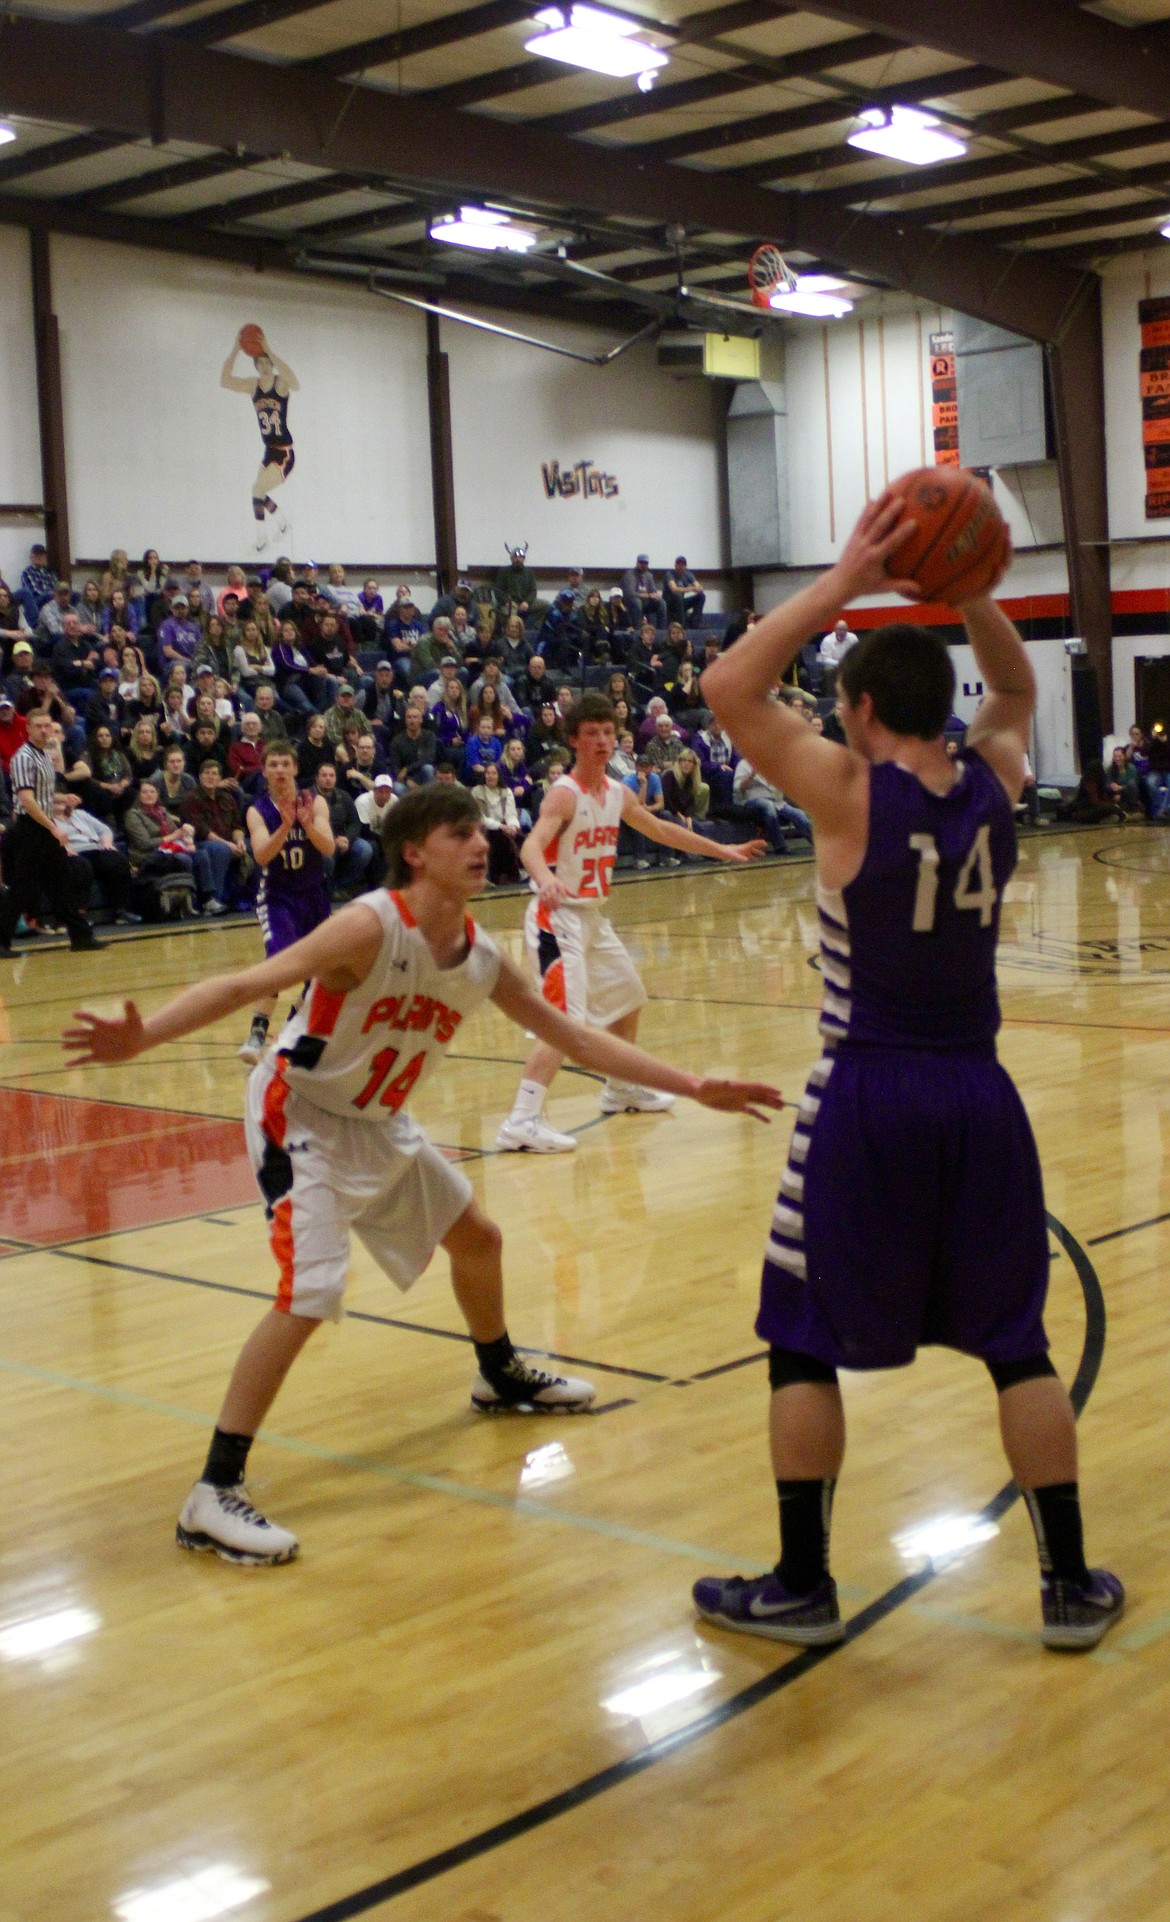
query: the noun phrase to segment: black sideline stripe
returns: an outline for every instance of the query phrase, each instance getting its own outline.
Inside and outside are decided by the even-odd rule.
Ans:
[[[428,1883],[595,1800],[745,1714],[817,1668],[885,1620],[930,1585],[940,1570],[929,1560],[922,1569],[902,1579],[849,1620],[843,1642],[802,1651],[697,1720],[522,1811],[450,1847],[299,1918],[299,1922],[347,1922]],[[1106,1315],[1099,1279],[1085,1251],[1062,1223],[1049,1213],[1048,1227],[1071,1258],[1082,1288],[1086,1320],[1083,1350],[1070,1394],[1078,1416],[1083,1411],[1099,1373],[1105,1345]],[[1019,1500],[1019,1489],[1010,1481],[984,1507],[977,1519],[995,1522]]]
[[[1170,1220],[1170,1213],[1162,1213],[1118,1229],[1090,1238],[1087,1245],[1091,1247],[1097,1246],[1165,1222]]]

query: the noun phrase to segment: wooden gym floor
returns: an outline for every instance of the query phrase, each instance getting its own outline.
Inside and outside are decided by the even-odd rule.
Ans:
[[[473,1417],[466,1399],[473,1366],[440,1260],[404,1298],[355,1250],[347,1323],[316,1337],[276,1405],[249,1478],[258,1502],[302,1536],[299,1563],[253,1572],[177,1552],[172,1534],[236,1350],[269,1296],[273,1271],[242,1147],[239,1021],[112,1072],[63,1070],[56,1037],[71,1011],[133,990],[147,1006],[190,977],[257,956],[257,931],[236,926],[123,941],[94,958],[47,952],[4,967],[0,1107],[0,1440],[5,1466],[0,1555],[0,1918],[5,1922],[335,1921],[368,1913],[407,1922],[547,1922],[591,1912],[611,1922],[972,1922],[1145,1922],[1170,1917],[1170,1496],[1166,1258],[1170,1243],[1170,836],[1131,826],[1027,838],[1003,920],[1004,1059],[1022,1086],[1039,1138],[1053,1220],[1051,1326],[1058,1365],[1088,1393],[1081,1435],[1090,1554],[1124,1575],[1133,1603],[1121,1628],[1088,1659],[1040,1649],[1033,1545],[1022,1508],[1006,1500],[989,1383],[977,1365],[932,1351],[909,1373],[846,1380],[852,1447],[837,1505],[834,1564],[854,1632],[842,1649],[810,1656],[696,1627],[688,1587],[702,1571],[756,1571],[775,1559],[775,1513],[763,1439],[766,1381],[752,1327],[762,1241],[790,1129],[701,1112],[599,1121],[592,1078],[564,1073],[550,1103],[554,1125],[583,1130],[573,1159],[494,1156],[490,1146],[517,1076],[524,1040],[490,1009],[478,1016],[419,1109],[434,1138],[465,1160],[478,1195],[504,1225],[512,1334],[597,1380],[599,1412],[559,1423]],[[812,867],[794,862],[746,874],[702,869],[620,888],[613,910],[652,992],[643,1037],[678,1060],[770,1075],[795,1097],[816,1050]],[[481,918],[519,954],[520,901],[488,902]]]

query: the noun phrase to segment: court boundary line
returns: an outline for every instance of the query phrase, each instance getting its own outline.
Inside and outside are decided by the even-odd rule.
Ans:
[[[296,1922],[348,1922],[495,1850],[594,1800],[747,1713],[832,1658],[929,1587],[948,1564],[928,1559],[921,1570],[905,1577],[848,1620],[843,1641],[825,1646],[806,1648],[696,1720],[521,1811],[403,1869],[299,1917]],[[1085,1334],[1081,1357],[1070,1393],[1078,1418],[1086,1406],[1099,1373],[1105,1347],[1106,1310],[1099,1278],[1085,1250],[1062,1222],[1048,1212],[1047,1225],[1070,1258],[1081,1286],[1085,1309]],[[1020,1499],[1018,1486],[1009,1480],[978,1514],[978,1521],[996,1522]]]

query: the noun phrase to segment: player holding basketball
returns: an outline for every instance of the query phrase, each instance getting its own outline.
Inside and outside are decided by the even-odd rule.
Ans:
[[[331,911],[326,862],[334,853],[334,841],[325,797],[297,788],[297,753],[290,743],[276,738],[265,747],[263,760],[268,792],[255,799],[247,810],[246,823],[252,851],[261,871],[256,907],[268,959],[284,951],[328,919]],[[249,1036],[239,1051],[239,1058],[253,1066],[260,1060],[265,1048],[276,997],[264,997],[254,1008]]]
[[[823,975],[823,1056],[813,1068],[799,1112],[765,1254],[757,1332],[770,1346],[770,1446],[780,1505],[781,1560],[773,1573],[753,1579],[704,1578],[693,1589],[699,1613],[725,1627],[809,1646],[844,1637],[828,1555],[832,1498],[844,1455],[846,1425],[836,1371],[905,1366],[922,1343],[948,1346],[984,1360],[997,1391],[1002,1442],[1032,1518],[1040,1553],[1043,1641],[1065,1650],[1092,1647],[1122,1612],[1122,1583],[1084,1563],[1073,1407],[1048,1357],[1043,1317],[1049,1266],[1041,1171],[1025,1111],[994,1050],[999,1018],[994,962],[1001,900],[1016,861],[1013,808],[1019,797],[1037,689],[1025,646],[988,591],[959,608],[987,691],[957,762],[947,758],[943,734],[955,683],[945,643],[925,629],[904,624],[876,629],[845,658],[837,680],[846,747],[822,739],[768,697],[805,642],[859,596],[891,587],[885,564],[909,531],[903,503],[888,491],[866,509],[836,566],[765,618],[703,675],[704,697],[744,754],[814,820]],[[913,581],[892,581],[907,598],[919,597]]]
[[[262,460],[252,487],[252,509],[257,526],[256,549],[261,552],[267,542],[265,516],[279,513],[274,493],[290,475],[295,464],[295,452],[288,424],[288,402],[290,397],[300,386],[289,365],[271,352],[261,330],[253,324],[242,328],[221,372],[220,387],[250,396],[260,429],[263,446]],[[255,379],[235,374],[234,368],[240,352],[253,359]],[[282,515],[278,523],[281,533],[287,530],[287,521]]]
[[[532,880],[534,895],[525,917],[525,942],[546,1003],[633,1043],[647,993],[625,949],[601,910],[609,893],[622,821],[654,841],[717,860],[743,863],[765,851],[762,839],[736,845],[719,844],[651,814],[628,788],[605,773],[616,743],[613,705],[605,695],[585,692],[567,712],[566,733],[575,755],[573,769],[550,785],[535,825],[521,848],[521,859]],[[504,1150],[558,1153],[576,1149],[576,1137],[553,1130],[541,1116],[546,1093],[562,1061],[564,1052],[540,1039],[526,1061],[512,1111],[497,1135],[496,1146]],[[626,1078],[610,1076],[599,1099],[602,1113],[660,1112],[673,1106],[673,1096],[642,1087]]]
[[[475,1347],[478,1368],[471,1401],[480,1412],[582,1410],[595,1398],[592,1385],[533,1369],[513,1348],[504,1321],[500,1230],[480,1211],[465,1173],[450,1165],[403,1110],[409,1094],[434,1069],[463,1021],[486,999],[553,1049],[601,1072],[689,1096],[714,1109],[754,1113],[783,1105],[777,1091],[759,1084],[699,1078],[572,1022],[541,998],[467,914],[467,903],[486,881],[488,841],[473,797],[462,789],[432,785],[410,795],[389,814],[382,833],[393,887],[368,893],[290,948],[258,966],[193,985],[144,1022],[131,1001],[116,1021],[82,1013],[62,1040],[77,1064],[123,1062],[309,979],[307,1003],[284,1027],[275,1050],[249,1076],[246,1107],[247,1146],[267,1208],[280,1279],[276,1302],[245,1344],[231,1378],[204,1470],[181,1512],[179,1544],[248,1564],[289,1562],[299,1549],[295,1535],[268,1522],[248,1500],[242,1484],[250,1445],[294,1360],[322,1318],[339,1318],[352,1229],[384,1273],[405,1290],[422,1274],[440,1244],[450,1257],[452,1284]]]

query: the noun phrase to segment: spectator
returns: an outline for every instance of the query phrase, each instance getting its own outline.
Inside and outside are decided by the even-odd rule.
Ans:
[[[614,704],[615,736],[626,730],[632,730],[633,724],[633,718],[628,703],[620,697]]]
[[[106,632],[113,623],[109,618],[108,606],[104,608],[96,580],[90,579],[85,582],[75,609],[79,619],[81,632],[88,637],[97,637]],[[129,625],[126,616],[126,596],[122,592],[122,613],[117,624],[125,628]]]
[[[446,655],[441,662],[438,678],[429,684],[426,689],[426,695],[429,706],[433,706],[442,700],[445,690],[451,689],[453,699],[462,701],[464,718],[466,718],[466,700],[458,662],[454,655]]]
[[[161,728],[164,717],[163,697],[157,679],[144,671],[138,679],[136,696],[123,700],[123,728],[132,730],[140,718],[151,718],[157,731]]]
[[[694,629],[700,625],[705,605],[705,594],[692,571],[688,568],[685,556],[679,555],[664,582],[664,598],[668,620],[676,620]]]
[[[638,554],[636,566],[623,572],[620,583],[624,600],[635,625],[648,618],[654,626],[664,625],[666,618],[666,604],[655,577],[650,570],[648,554]]]
[[[684,747],[673,764],[662,771],[663,796],[666,808],[684,826],[697,832],[704,833],[710,802],[710,787],[702,779],[697,756],[693,748]]]
[[[635,773],[624,777],[623,783],[652,814],[667,818],[661,776],[643,753],[636,756]],[[636,868],[644,870],[652,866],[681,865],[679,858],[670,856],[665,848],[622,823],[619,833],[619,855],[632,853]]]
[[[430,616],[430,624],[433,631],[436,617],[445,616],[451,619],[454,627],[456,610],[462,610],[463,620],[465,627],[470,621],[470,611],[474,602],[474,594],[470,580],[460,576],[454,590],[439,597],[432,608]]]
[[[386,820],[397,800],[392,779],[388,772],[380,772],[375,777],[370,792],[359,794],[354,804],[364,832],[362,837],[372,842],[376,854],[366,878],[372,885],[377,885],[383,877],[385,867],[384,858],[379,862],[382,851],[382,830]]]
[[[1124,745],[1117,745],[1113,750],[1108,778],[1108,793],[1125,815],[1133,815],[1144,811],[1141,778]]]
[[[434,730],[424,723],[424,714],[417,705],[412,703],[407,706],[402,727],[391,739],[388,752],[389,768],[399,794],[404,793],[408,787],[425,785],[434,775],[437,752],[437,738]]]
[[[786,829],[811,841],[811,824],[804,813],[787,802],[783,792],[755,770],[749,761],[742,759],[736,765],[733,781],[733,797],[759,826],[773,851],[782,854],[787,848]]]
[[[93,730],[89,739],[87,757],[92,779],[108,798],[107,809],[116,818],[121,816],[130,803],[132,780],[130,763],[115,742],[113,732],[108,724],[101,722]]]
[[[1150,729],[1146,745],[1147,770],[1143,778],[1151,819],[1163,819],[1170,811],[1170,736],[1162,722],[1156,721]],[[1063,814],[1060,818],[1081,818]],[[1082,798],[1078,792],[1073,805]]]
[[[129,908],[133,884],[131,865],[127,855],[115,848],[113,832],[107,824],[79,806],[71,805],[70,798],[58,792],[54,802],[54,818],[64,831],[64,845],[71,860],[79,863],[76,887],[78,899],[87,904],[96,885],[103,906],[111,912],[115,921],[138,923],[143,918]]]
[[[567,570],[567,585],[563,592],[571,596],[574,612],[579,614],[587,598],[587,592],[584,582],[584,569],[574,565]]]
[[[495,603],[502,620],[507,621],[513,616],[519,617],[523,626],[534,625],[548,608],[538,604],[538,585],[534,571],[526,565],[527,546],[509,549],[510,560],[508,567],[499,569],[495,583]]]
[[[376,579],[370,578],[365,581],[348,616],[352,632],[359,647],[375,647],[382,643],[384,632],[384,604]]]
[[[157,550],[148,547],[137,570],[137,576],[146,597],[151,598],[160,592],[168,577],[169,570],[162,564]],[[110,564],[106,571],[112,583],[124,588],[131,577],[128,560],[125,550],[117,549],[111,556]]]
[[[63,616],[62,632],[53,645],[51,663],[55,679],[65,690],[70,699],[84,708],[89,689],[95,685],[97,667],[99,663],[99,651],[92,640],[82,634],[79,616],[72,609]]]
[[[550,670],[562,673],[577,674],[582,664],[583,642],[572,591],[567,588],[559,592],[552,608],[543,622],[538,639],[537,650]]]
[[[676,728],[669,713],[661,710],[656,716],[654,733],[647,743],[644,752],[647,762],[659,772],[677,761],[685,744],[681,731]]]
[[[343,785],[356,801],[365,793],[371,792],[376,775],[389,771],[376,738],[372,733],[359,734],[347,730],[343,742],[347,759],[341,764],[344,777]]]
[[[190,560],[185,564],[181,582],[182,591],[186,594],[190,610],[193,616],[203,621],[216,612],[215,596],[203,580],[202,566],[197,560]]]
[[[21,575],[20,588],[29,627],[35,630],[41,608],[54,597],[58,581],[56,573],[48,566],[46,547],[40,543],[34,543],[29,551],[29,560]]]
[[[837,671],[848,652],[858,644],[858,636],[850,630],[844,618],[840,616],[829,634],[822,639],[818,651],[818,659],[824,671],[824,683],[826,692],[831,694],[835,684]]]
[[[317,623],[317,642],[314,654],[336,681],[347,681],[355,687],[365,688],[372,684],[370,677],[362,675],[351,632],[341,616],[331,612],[320,614]]]
[[[156,639],[159,661],[166,667],[177,661],[191,663],[202,632],[201,624],[191,617],[186,594],[176,593],[171,602],[171,613],[159,626]]]
[[[0,579],[0,656],[7,667],[11,662],[13,648],[17,642],[29,640],[31,631],[24,609],[6,584]]]
[[[142,780],[152,778],[158,771],[162,759],[155,722],[149,717],[144,715],[137,720],[130,732],[125,751],[125,756],[135,790]]]
[[[487,765],[497,766],[502,757],[503,741],[495,732],[490,713],[481,715],[476,729],[467,742],[463,758],[462,777],[464,784],[469,786],[482,777]]]
[[[593,587],[588,590],[580,606],[579,619],[586,661],[592,665],[604,665],[609,663],[612,657],[610,628],[611,624],[609,611],[603,601],[600,589]]]
[[[229,783],[248,796],[254,796],[264,791],[263,755],[264,746],[260,718],[253,710],[243,714],[239,737],[228,745],[227,760]]]
[[[647,618],[641,624],[637,636],[627,650],[627,665],[638,688],[649,694],[660,688],[662,681],[663,656],[662,651],[662,637],[658,628]]]
[[[358,705],[360,711],[375,728],[381,729],[386,740],[396,731],[405,710],[405,699],[401,690],[395,686],[393,663],[386,658],[376,664],[372,686],[366,689]]]
[[[527,736],[526,753],[529,764],[534,770],[538,769],[554,749],[567,749],[567,740],[555,703],[547,701],[539,707],[536,719],[530,728]]]
[[[324,761],[317,770],[316,789],[327,802],[335,849],[333,857],[326,863],[331,875],[334,894],[350,897],[363,891],[366,876],[374,857],[373,843],[363,835],[361,821],[352,798],[338,784],[337,769],[332,761]]]
[[[93,950],[105,945],[96,939],[84,913],[76,871],[72,871],[64,844],[64,831],[54,817],[56,773],[49,749],[54,724],[46,710],[39,710],[28,718],[28,739],[15,754],[8,775],[16,815],[3,843],[6,887],[0,898],[0,955],[11,956],[11,945],[21,914],[36,912],[43,894],[66,925],[73,950]]]
[[[527,832],[532,826],[532,802],[534,783],[526,765],[525,744],[517,736],[506,741],[500,765],[500,778],[502,783],[509,788],[515,801],[520,824]]]
[[[625,781],[628,776],[636,774],[637,762],[634,734],[626,727],[617,732],[615,749],[607,766],[607,772],[614,780]]]
[[[317,771],[324,762],[333,760],[335,744],[329,739],[324,714],[314,714],[306,721],[304,736],[297,745],[298,782],[301,787],[316,787]]]
[[[51,654],[53,647],[64,631],[64,618],[72,611],[74,598],[71,584],[66,580],[57,580],[50,597],[41,604],[34,636],[34,645],[39,656],[47,656]]]
[[[227,893],[233,875],[241,876],[247,856],[242,814],[236,798],[222,783],[220,760],[208,755],[198,767],[198,787],[183,800],[181,818],[195,831],[194,872],[203,912],[216,916],[228,911]]]
[[[668,714],[667,704],[664,697],[655,694],[648,702],[645,715],[637,731],[639,751],[644,751],[650,740],[655,736],[658,717],[663,714]]]
[[[91,732],[100,720],[109,726],[115,739],[120,739],[123,727],[123,705],[118,696],[118,669],[111,665],[104,665],[99,669],[96,679],[96,686],[90,694],[86,714],[87,729]]]
[[[364,612],[360,591],[347,583],[344,567],[339,563],[330,564],[328,582],[320,590],[346,617],[359,615]]]
[[[163,805],[166,799],[157,782],[145,779],[139,785],[134,803],[127,811],[124,824],[130,865],[135,876],[144,878],[176,873],[194,875],[195,832],[191,825],[180,821],[177,805]],[[196,784],[191,781],[190,787],[193,792]]]
[[[186,747],[189,731],[189,721],[187,709],[187,690],[183,686],[172,684],[167,687],[163,699],[163,717],[159,729],[160,737],[169,744],[174,743]]]
[[[718,719],[713,715],[708,718],[706,725],[695,737],[694,743],[698,753],[701,767],[716,802],[725,806],[732,802],[735,752]]]
[[[176,819],[180,818],[182,801],[197,790],[197,780],[187,770],[185,749],[181,745],[173,744],[162,748],[162,770],[156,782],[162,803],[174,813]]]
[[[236,678],[236,671],[232,656],[232,648],[229,644],[227,625],[217,613],[204,616],[205,623],[192,657],[192,668],[196,672],[205,665],[210,667],[215,676],[232,683]]]
[[[462,605],[455,605],[450,616],[451,639],[454,650],[462,657],[465,650],[474,637],[475,625],[468,608]]]
[[[523,618],[517,613],[506,618],[499,642],[499,659],[505,678],[520,677],[532,655],[533,648],[525,630]]]
[[[255,710],[261,717],[263,738],[266,742],[273,739],[286,738],[287,731],[284,718],[278,710],[275,689],[269,682],[263,681],[257,687],[253,697]]]
[[[145,623],[145,610],[142,601],[129,599],[125,589],[117,586],[105,603],[97,601],[96,612],[93,617],[98,631],[105,635],[117,628],[136,638]],[[97,594],[96,583],[88,583],[82,599],[91,584]]]
[[[289,711],[301,715],[323,712],[335,701],[338,685],[323,661],[314,659],[303,644],[301,632],[294,619],[281,620],[276,645],[272,654],[275,688],[281,705]]]
[[[276,669],[272,654],[263,637],[255,620],[247,619],[242,623],[239,640],[233,650],[234,677],[243,693],[254,702],[257,687],[264,681],[275,687]]]
[[[667,691],[668,710],[686,730],[692,731],[703,726],[709,717],[709,712],[702,697],[697,670],[690,660],[683,660],[679,666],[677,679]]]
[[[421,683],[429,684],[440,670],[443,660],[448,657],[457,658],[458,651],[455,645],[450,621],[443,616],[432,624],[432,630],[410,649],[408,677],[402,668],[403,656],[395,651],[396,675],[407,684]],[[393,638],[388,635],[394,648]]]
[[[347,682],[342,682],[338,687],[335,702],[325,713],[327,735],[335,750],[341,742],[344,731],[350,723],[358,724],[360,733],[370,733],[369,722],[358,706],[355,688]]]
[[[503,699],[498,682],[484,681],[480,684],[479,704],[469,707],[469,728],[474,732],[479,722],[485,715],[490,719],[493,732],[503,741],[518,725],[515,709]]]
[[[6,777],[13,756],[29,737],[26,718],[17,712],[12,695],[4,690],[0,695],[0,769]]]
[[[225,604],[229,596],[234,596],[237,607],[246,595],[247,587],[246,575],[241,567],[232,565],[227,570],[225,587],[221,590],[217,600],[217,607],[221,617],[228,619]]]
[[[464,691],[458,680],[453,677],[444,681],[441,698],[430,708],[430,726],[434,733],[440,750],[461,758],[467,735],[466,705]]]
[[[638,623],[638,618],[627,602],[621,587],[616,587],[610,591],[607,604],[612,648],[616,658],[620,658],[625,649],[632,640]]]
[[[514,797],[509,787],[501,782],[499,766],[493,760],[484,766],[482,783],[474,787],[472,791],[488,834],[488,885],[514,883],[520,880],[519,846],[522,834]]]
[[[471,685],[468,691],[469,718],[480,702],[482,691],[487,685],[493,688],[500,704],[515,710],[515,696],[502,670],[500,660],[492,656],[485,661],[480,675]]]
[[[534,653],[527,663],[518,692],[523,706],[531,713],[535,713],[545,701],[553,699],[555,694],[555,682],[549,673],[543,656]]]
[[[197,776],[206,760],[214,759],[220,771],[221,782],[227,778],[227,750],[215,721],[205,717],[194,722],[186,743],[188,771]]]
[[[385,631],[387,638],[398,653],[411,652],[427,639],[427,628],[414,601],[408,597],[396,602],[385,620]]]

